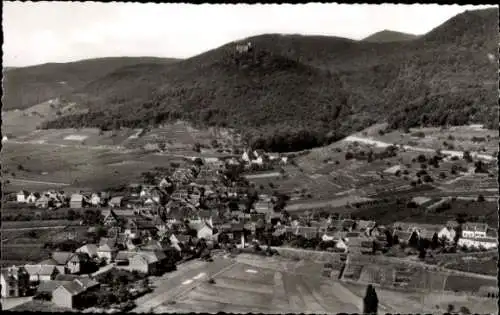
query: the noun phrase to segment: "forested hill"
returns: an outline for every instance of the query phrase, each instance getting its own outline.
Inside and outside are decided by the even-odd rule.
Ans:
[[[176,59],[149,57],[111,57],[107,58],[98,58],[66,63],[50,63],[28,67],[4,68],[4,97],[2,101],[3,110],[22,109],[30,107],[37,104],[72,92],[83,87],[88,83],[101,77],[124,66],[145,63],[166,64],[176,61]]]
[[[379,32],[378,32],[371,35],[363,39],[363,41],[368,42],[376,42],[380,43],[385,42],[396,42],[416,39],[419,36],[412,34],[405,33],[389,30],[384,30]]]
[[[279,150],[299,149],[321,144],[365,127],[374,122],[388,120],[392,128],[403,128],[421,125],[484,123],[491,128],[497,128],[497,81],[498,9],[489,9],[461,13],[427,34],[411,41],[374,43],[333,37],[268,34],[245,39],[170,65],[145,64],[122,68],[85,86],[67,98],[89,109],[89,113],[78,116],[66,116],[45,124],[46,128],[78,126],[114,127],[148,125],[171,119],[187,119],[198,124],[231,126],[246,131],[256,146]],[[252,42],[252,47],[246,52],[237,52],[237,45]]]

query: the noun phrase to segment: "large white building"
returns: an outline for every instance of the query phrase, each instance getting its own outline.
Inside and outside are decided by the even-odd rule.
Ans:
[[[487,236],[488,225],[485,223],[465,223],[462,228],[462,237],[465,238],[483,238]]]
[[[458,246],[465,246],[469,248],[477,248],[492,249],[498,247],[498,241],[496,233],[488,233],[488,225],[485,223],[472,223],[468,222],[463,225],[462,230],[462,234],[458,242]]]

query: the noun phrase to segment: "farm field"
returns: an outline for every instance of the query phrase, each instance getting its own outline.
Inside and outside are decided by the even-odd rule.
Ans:
[[[28,144],[6,143],[2,151],[4,174],[9,178],[28,180],[21,185],[25,189],[31,189],[29,180],[38,181],[34,186],[40,189],[44,181],[49,182],[45,185],[44,189],[62,189],[66,191],[89,190],[99,190],[125,184],[139,180],[142,172],[148,171],[155,167],[169,166],[172,161],[180,160],[167,157],[162,157],[139,152],[131,153],[117,152],[109,149],[95,150],[84,147],[61,147],[38,144]],[[14,181],[5,184],[5,191],[14,191],[19,190],[19,184]],[[62,185],[54,185],[53,182],[58,182]],[[68,186],[61,184],[70,184]],[[19,169],[20,164],[22,169]]]
[[[250,264],[239,262],[214,278],[215,284],[204,283],[181,295],[175,300],[175,304],[167,303],[156,309],[155,313],[172,311],[185,312],[237,312],[288,313],[306,312],[321,313],[336,313],[340,312],[353,313],[361,311],[361,299],[354,295],[339,283],[330,279],[322,278],[319,272],[306,275],[296,274],[291,269],[288,273],[274,263],[268,264],[265,257],[260,262],[261,268],[258,263]]]
[[[494,155],[498,150],[498,132],[491,130],[479,128],[479,126],[472,125],[468,126],[455,126],[444,129],[434,127],[420,128],[411,128],[409,133],[405,134],[400,131],[393,131],[380,135],[377,129],[383,129],[384,125],[380,124],[377,128],[370,128],[357,134],[360,136],[365,136],[377,140],[389,143],[408,145],[436,150],[437,149],[446,150],[443,147],[443,141],[452,146],[451,150],[478,152],[481,154]]]
[[[480,202],[475,200],[463,200],[458,199],[449,201],[450,207],[449,209],[433,209],[433,212],[442,215],[451,216],[455,216],[459,214],[465,214],[470,217],[481,217],[492,216],[493,214],[497,214],[498,208],[498,202],[484,201]]]
[[[2,134],[7,135],[9,139],[27,135],[36,130],[36,129],[42,122],[56,117],[58,112],[70,111],[71,106],[63,107],[57,103],[52,104],[48,101],[47,101],[23,110],[18,110],[2,111]]]
[[[38,243],[24,244],[2,244],[1,249],[1,255],[2,261],[8,262],[9,261],[14,261],[26,263],[36,263],[46,259],[50,258],[51,251],[49,249],[43,248],[43,244]]]
[[[52,227],[72,225],[78,225],[79,223],[78,221],[60,220],[36,220],[34,221],[2,221],[2,229],[24,229],[44,227]]]
[[[220,148],[240,144],[239,135],[228,129],[212,127],[204,130],[195,129],[188,123],[179,121],[148,130],[140,129],[121,128],[120,130],[102,131],[97,128],[65,129],[37,129],[42,123],[61,114],[73,111],[73,105],[64,106],[55,102],[48,101],[23,110],[15,110],[2,112],[3,132],[11,140],[26,142],[36,142],[63,145],[116,146],[121,146],[131,148],[142,148],[147,144],[163,143],[167,149],[173,150],[191,148],[196,143],[206,146],[211,146],[213,140],[216,139]]]
[[[308,154],[302,155],[296,159],[296,165],[289,165],[285,167],[286,177],[279,181],[279,189],[284,192],[299,191],[305,190],[309,192],[315,197],[321,199],[348,192],[364,195],[372,195],[395,190],[407,190],[411,188],[411,182],[416,180],[418,172],[425,166],[425,171],[433,180],[433,184],[439,186],[451,181],[453,187],[458,185],[452,182],[464,176],[458,172],[453,175],[452,168],[459,166],[466,169],[473,168],[473,164],[467,164],[464,160],[452,161],[445,159],[440,162],[438,168],[418,162],[417,158],[422,155],[428,159],[434,156],[435,152],[424,153],[407,150],[398,150],[396,156],[371,161],[351,159],[346,160],[346,152],[372,151],[376,153],[385,150],[385,148],[379,148],[361,143],[350,143],[341,141],[329,146],[311,150]],[[401,174],[393,175],[384,172],[389,168],[397,165],[401,167]],[[492,187],[491,181],[486,181],[487,175],[480,187]]]
[[[495,253],[490,256],[484,257],[467,256],[457,257],[448,257],[439,264],[446,268],[462,271],[495,276],[498,272],[498,268],[497,266],[498,260],[497,253]]]
[[[11,230],[2,228],[1,233],[2,237],[1,254],[1,258],[0,262],[3,266],[15,264],[37,263],[50,257],[51,250],[43,247],[45,244],[63,242],[68,240],[83,241],[88,240],[87,233],[88,227],[84,226],[72,226],[68,227],[55,227],[25,230]],[[19,222],[2,222],[3,224],[8,223],[17,223]],[[30,221],[19,223],[30,223]]]
[[[479,297],[448,293],[444,292],[440,293],[432,292],[406,292],[399,290],[393,290],[377,287],[376,290],[379,300],[379,307],[384,306],[389,309],[391,313],[445,313],[449,304],[452,304],[456,310],[463,306],[467,307],[473,314],[490,314],[497,313],[497,300],[492,298],[488,299]],[[345,285],[356,294],[363,297],[367,287],[363,285],[349,283]]]

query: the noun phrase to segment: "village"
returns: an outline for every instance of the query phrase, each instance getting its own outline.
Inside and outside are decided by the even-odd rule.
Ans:
[[[197,158],[186,159],[186,163],[144,173],[144,183],[133,183],[116,191],[65,193],[61,191],[32,192],[22,191],[8,197],[9,203],[28,208],[38,217],[65,209],[71,216],[72,224],[86,229],[85,237],[78,238],[69,232],[66,239],[57,244],[51,244],[49,257],[20,265],[6,266],[1,273],[2,298],[32,297],[33,301],[38,301],[63,309],[110,309],[125,311],[136,309],[135,299],[153,292],[152,279],[173,271],[188,261],[201,260],[209,263],[222,255],[236,255],[240,253],[250,253],[271,257],[283,250],[309,250],[340,255],[339,263],[335,266],[330,263],[324,263],[323,277],[341,279],[361,279],[352,276],[352,263],[364,256],[386,257],[409,263],[429,263],[434,256],[492,251],[497,249],[497,228],[484,223],[451,220],[444,224],[397,222],[389,225],[348,215],[321,211],[291,212],[284,209],[290,197],[278,192],[270,194],[259,193],[254,184],[242,175],[245,171],[279,171],[289,162],[289,157],[257,151],[246,150],[238,159]],[[481,289],[485,296],[498,296],[497,290],[487,287]],[[348,206],[358,208],[375,201],[361,201]],[[400,286],[404,286],[406,281],[394,280]],[[415,197],[412,202],[419,204],[421,197]]]

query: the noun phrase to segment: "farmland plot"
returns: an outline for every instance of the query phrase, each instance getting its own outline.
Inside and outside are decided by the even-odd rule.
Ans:
[[[329,281],[325,281],[318,277],[308,277],[273,269],[272,264],[266,268],[260,268],[254,265],[239,263],[215,278],[215,284],[203,284],[179,297],[174,306],[164,305],[163,311],[168,311],[172,308],[189,311],[217,312],[221,311],[230,312],[260,312],[267,313],[300,312],[330,313],[347,312],[360,312],[357,303],[361,301],[356,297],[355,301],[340,297],[334,286],[339,284],[332,285]]]
[[[10,184],[15,185],[15,179],[30,180],[44,182],[59,182],[71,185],[72,190],[87,189],[93,190],[102,189],[129,183],[135,180],[139,180],[142,172],[148,171],[157,166],[169,166],[172,159],[168,157],[158,157],[139,152],[133,153],[122,153],[109,150],[94,150],[87,148],[59,147],[37,144],[25,144],[7,143],[3,151],[3,166],[8,169],[7,175],[14,178],[10,183],[6,185],[8,190]],[[44,187],[56,188],[57,186],[48,184]],[[131,163],[119,163],[127,160]],[[68,187],[60,186],[66,191]],[[35,186],[43,186],[43,182]],[[10,174],[15,172],[15,177]],[[19,171],[19,165],[23,167]]]
[[[72,225],[78,225],[79,223],[78,221],[60,220],[37,220],[33,221],[2,221],[2,229],[18,229],[33,228],[48,227],[52,227]]]
[[[466,276],[460,275],[449,275],[446,280],[445,290],[457,292],[477,292],[481,286],[496,286],[497,284],[496,279],[486,279],[475,277]]]
[[[25,263],[31,262],[35,263],[41,261],[50,257],[50,250],[43,248],[43,244],[2,244],[1,250],[1,254],[2,260],[9,261],[22,261]]]
[[[443,129],[434,127],[426,128],[410,128],[410,133],[405,134],[400,131],[393,131],[381,135],[377,133],[368,135],[370,136],[384,142],[395,143],[399,141],[406,141],[410,140],[417,141],[423,145],[427,143],[427,147],[438,149],[441,146],[443,141],[451,142],[455,141],[464,146],[466,150],[474,151],[474,147],[480,147],[481,142],[488,143],[498,140],[498,131],[479,128],[474,126],[455,126],[447,129]],[[479,138],[484,138],[485,141],[473,141],[472,137]],[[418,133],[423,133],[424,137],[414,137]]]

